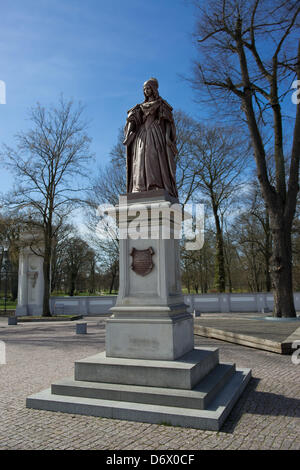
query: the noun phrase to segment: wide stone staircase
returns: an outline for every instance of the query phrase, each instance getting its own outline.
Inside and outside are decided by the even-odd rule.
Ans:
[[[219,363],[219,352],[217,348],[196,348],[174,361],[114,358],[106,356],[105,352],[75,362],[75,378],[67,378],[52,384],[50,388],[27,398],[26,406],[30,408],[117,419],[188,427],[218,431],[251,378],[251,370],[236,368],[234,364]]]

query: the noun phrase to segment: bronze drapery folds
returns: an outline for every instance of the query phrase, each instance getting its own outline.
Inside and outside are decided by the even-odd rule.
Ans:
[[[163,99],[159,96],[158,89],[158,82],[155,78],[151,78],[144,83],[143,89],[145,98],[144,102],[135,106],[128,111],[127,120],[125,128],[125,139],[123,143],[127,148],[127,193],[147,191],[158,189],[164,189],[172,196],[177,198],[175,154],[177,154],[176,141],[176,131],[172,111],[172,107]]]

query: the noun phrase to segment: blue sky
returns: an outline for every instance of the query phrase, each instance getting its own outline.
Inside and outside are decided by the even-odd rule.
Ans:
[[[195,53],[191,37],[194,27],[194,6],[183,0],[1,0],[0,56],[0,79],[6,82],[6,105],[0,105],[0,143],[13,144],[15,133],[28,127],[27,110],[37,102],[48,105],[56,102],[60,94],[81,102],[86,106],[85,117],[91,121],[88,133],[93,140],[91,148],[96,155],[97,162],[104,163],[116,141],[119,128],[124,125],[127,110],[135,104],[143,100],[142,83],[152,75],[159,79],[160,93],[175,109],[182,109],[196,117],[201,114],[199,107],[193,100],[193,92],[188,83],[180,78],[180,74],[187,74],[191,68],[191,63]],[[0,192],[5,191],[11,187],[13,179],[0,168]]]

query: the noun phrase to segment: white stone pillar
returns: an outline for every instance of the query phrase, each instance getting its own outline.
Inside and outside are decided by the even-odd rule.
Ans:
[[[29,315],[42,315],[43,309],[44,286],[43,263],[42,248],[41,237],[37,238],[36,234],[31,234],[28,233],[22,236],[20,246],[18,284],[18,302],[16,310],[16,316]]]
[[[194,346],[193,333],[193,317],[187,310],[181,290],[179,258],[179,240],[174,237],[181,227],[181,206],[163,191],[154,191],[158,196],[151,198],[143,199],[139,193],[128,194],[127,204],[123,204],[118,208],[119,214],[123,211],[128,217],[120,217],[119,228],[124,229],[128,224],[129,230],[133,227],[135,223],[139,223],[139,230],[143,234],[141,238],[133,239],[131,232],[127,238],[120,239],[120,282],[119,293],[115,307],[111,309],[113,316],[107,320],[106,331],[106,357],[112,357],[146,359],[173,360],[192,350]],[[174,210],[170,220],[167,208],[172,204]],[[152,233],[147,233],[151,223]],[[163,210],[160,218],[159,209]],[[152,208],[152,214],[148,211]]]
[[[28,301],[27,277],[28,265],[28,257],[21,248],[19,256],[19,261],[18,284],[18,302],[16,311],[16,315],[27,315],[28,311],[27,307]]]

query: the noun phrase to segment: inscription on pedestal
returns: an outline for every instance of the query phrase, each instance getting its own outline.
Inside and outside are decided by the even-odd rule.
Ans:
[[[131,267],[134,272],[139,275],[144,276],[145,276],[150,273],[153,268],[154,265],[152,260],[152,256],[154,253],[154,251],[152,247],[148,247],[150,248],[143,250],[139,250],[133,247],[130,253],[132,257],[132,262]]]

